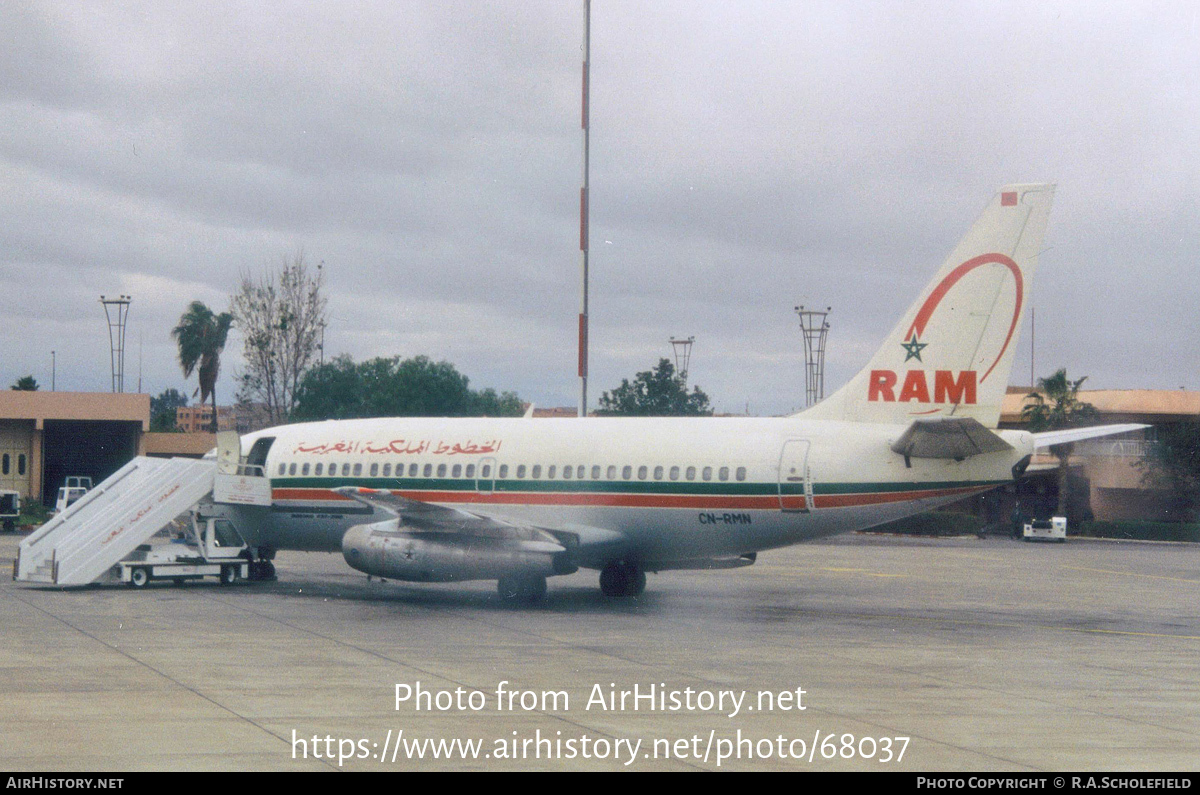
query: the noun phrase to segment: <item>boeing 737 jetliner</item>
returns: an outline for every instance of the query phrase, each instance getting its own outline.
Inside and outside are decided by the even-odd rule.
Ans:
[[[243,437],[243,456],[271,477],[272,507],[230,509],[265,571],[276,549],[341,551],[351,567],[379,577],[428,583],[493,578],[506,598],[535,599],[545,594],[547,577],[597,568],[604,595],[627,596],[642,593],[648,571],[736,567],[753,564],[757,552],[895,520],[1010,482],[1023,473],[1037,447],[1142,427],[1112,426],[1040,434],[995,430],[1053,194],[1053,185],[1030,184],[1002,187],[865,368],[828,399],[803,412],[782,418],[586,418],[576,419],[402,418],[331,421],[275,427]]]

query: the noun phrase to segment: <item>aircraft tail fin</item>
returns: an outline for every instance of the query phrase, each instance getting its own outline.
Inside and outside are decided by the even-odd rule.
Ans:
[[[1053,184],[1020,184],[1001,188],[919,297],[888,336],[867,366],[832,396],[801,413],[805,418],[907,424],[918,418],[947,417],[972,418],[989,428],[996,428],[1013,361],[1021,321],[1042,243],[1054,190]]]

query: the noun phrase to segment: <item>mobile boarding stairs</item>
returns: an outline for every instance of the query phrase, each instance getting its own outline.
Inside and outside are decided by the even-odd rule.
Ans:
[[[270,480],[256,467],[248,467],[240,461],[240,442],[235,431],[218,433],[217,457],[201,459],[136,457],[21,542],[13,571],[14,580],[68,586],[84,585],[103,579],[163,527],[211,495],[213,503],[240,505],[271,505]]]

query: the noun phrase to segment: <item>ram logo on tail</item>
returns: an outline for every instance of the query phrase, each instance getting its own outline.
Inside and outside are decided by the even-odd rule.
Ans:
[[[999,191],[864,369],[834,395],[803,413],[806,418],[905,424],[920,416],[971,417],[990,429],[996,427],[1011,367],[1024,306],[1041,246],[1053,193],[1053,185],[1009,185]]]

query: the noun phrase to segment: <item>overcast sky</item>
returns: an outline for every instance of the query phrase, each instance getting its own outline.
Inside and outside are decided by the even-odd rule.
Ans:
[[[999,186],[1012,181],[1055,181],[1059,185],[1034,289],[1037,375],[1063,366],[1095,388],[1200,388],[1200,6],[1188,3],[594,2],[592,10],[591,400],[671,353],[668,337],[696,336],[690,375],[721,411],[772,414],[803,407],[804,386],[796,305],[831,306],[827,392],[860,368]],[[130,294],[125,390],[185,388],[169,332],[192,299],[224,311],[242,274],[256,274],[297,250],[325,265],[331,319],[325,351],[363,357],[422,354],[451,361],[478,386],[514,391],[542,406],[575,405],[579,258],[581,2],[550,2],[90,3],[6,1],[0,8],[0,389],[30,372],[48,390],[54,350],[59,390],[109,390],[109,349],[100,295]],[[242,343],[232,336],[217,397],[231,403]],[[1012,383],[1029,381],[1030,342],[1027,318]]]

